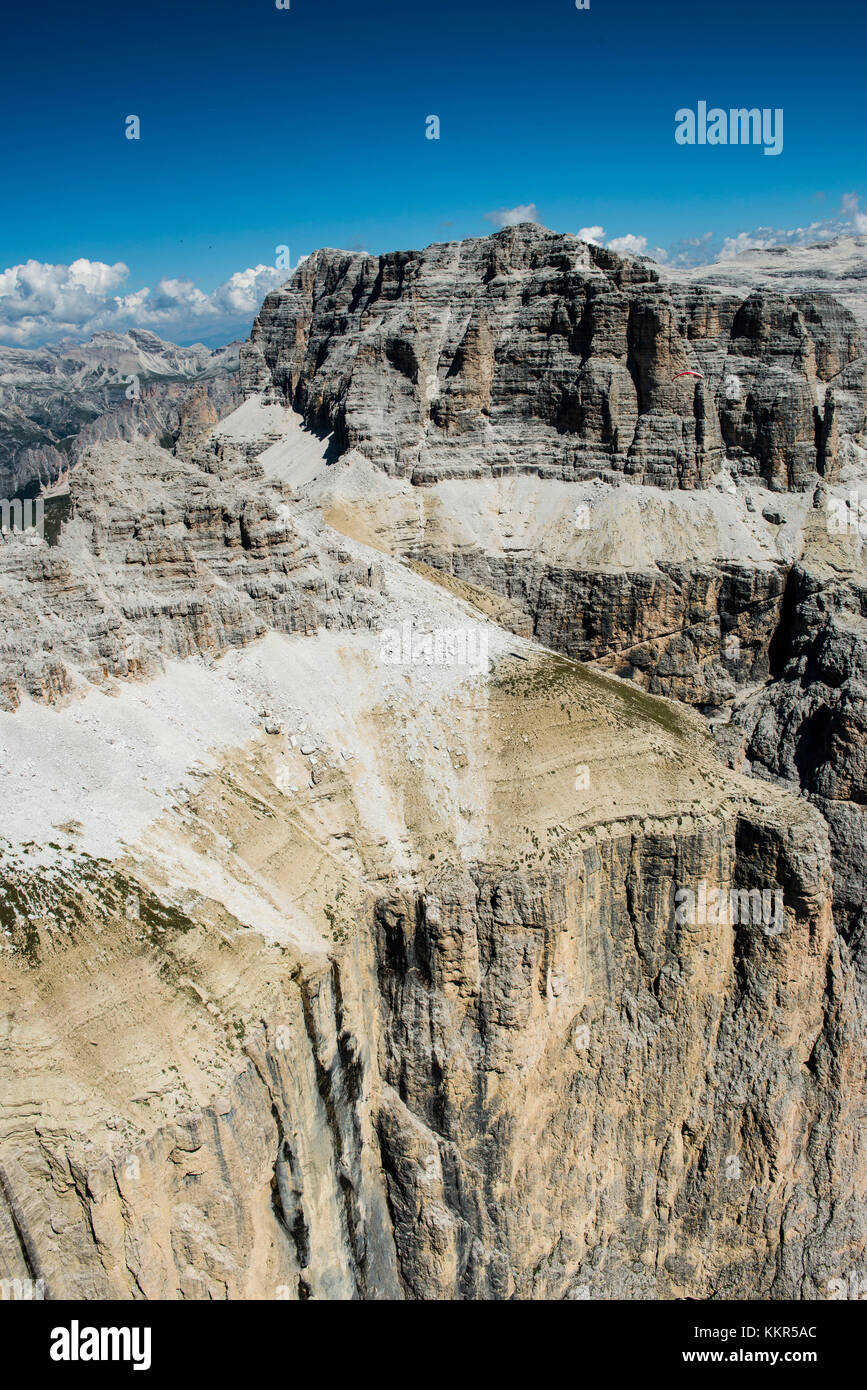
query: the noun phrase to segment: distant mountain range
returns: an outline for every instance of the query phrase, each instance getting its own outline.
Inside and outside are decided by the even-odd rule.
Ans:
[[[57,344],[36,349],[0,347],[0,496],[10,496],[49,484],[92,443],[107,439],[133,440],[151,437],[172,448],[181,431],[191,397],[195,397],[199,414],[204,402],[209,424],[233,408],[239,400],[238,380],[239,342],[213,351],[199,343],[186,348],[161,340],[156,334],[141,329],[122,334],[101,331],[84,344],[65,339]]]

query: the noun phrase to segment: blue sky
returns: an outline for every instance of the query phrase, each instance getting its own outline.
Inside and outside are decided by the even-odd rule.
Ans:
[[[0,141],[3,163],[0,271],[0,341],[30,343],[128,318],[182,341],[218,341],[248,330],[254,302],[274,279],[275,247],[288,244],[293,262],[322,244],[379,251],[492,232],[502,211],[525,206],[546,225],[566,232],[602,227],[599,239],[644,238],[647,250],[713,259],[730,239],[837,226],[845,196],[867,197],[863,77],[867,32],[863,0],[734,0],[713,4],[595,0],[581,12],[568,0],[295,0],[283,11],[270,0],[150,0],[144,5],[47,2],[6,12],[4,81],[0,89]],[[674,112],[704,99],[711,105],[784,108],[784,149],[776,159],[753,147],[683,147],[674,143]],[[441,139],[425,139],[425,117],[440,116]],[[125,117],[141,119],[141,140],[125,139]],[[855,205],[850,197],[841,221],[852,223]],[[712,234],[699,249],[679,245]],[[10,270],[35,261],[28,277]],[[80,263],[72,278],[56,269]]]

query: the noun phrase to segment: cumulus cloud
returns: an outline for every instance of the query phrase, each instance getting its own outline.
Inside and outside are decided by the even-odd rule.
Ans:
[[[722,248],[716,257],[717,262],[729,260],[745,252],[753,250],[762,250],[774,244],[778,244],[773,236],[769,237],[743,232],[734,237],[728,237],[724,239]]]
[[[658,261],[666,260],[668,253],[662,248],[658,247],[648,251],[647,237],[630,233],[605,240],[605,230],[603,226],[595,225],[578,229],[578,237],[582,240],[598,246],[603,246],[619,254],[627,254],[635,256],[648,255]]]
[[[247,333],[267,291],[287,280],[290,270],[262,264],[233,273],[228,280],[207,292],[186,277],[162,278],[155,286],[126,290],[131,270],[122,261],[111,265],[81,258],[68,265],[48,264],[32,260],[0,272],[0,342],[19,345],[49,342],[65,336],[85,338],[100,330],[124,331],[135,327],[152,329],[163,336],[189,340],[202,334],[230,337]]]
[[[611,239],[606,244],[608,248],[620,254],[642,255],[646,253],[647,245],[647,239],[643,236],[639,236],[629,233],[623,236]]]
[[[290,268],[261,264],[237,271],[215,288],[207,291],[187,277],[164,277],[151,287],[129,288],[130,269],[124,262],[108,263],[80,258],[67,265],[30,260],[0,272],[0,343],[25,346],[51,342],[63,337],[84,339],[101,330],[125,331],[136,327],[152,329],[164,337],[187,343],[201,336],[214,343],[245,335],[267,292],[289,279]],[[859,193],[845,193],[836,215],[795,228],[760,227],[721,239],[712,232],[681,240],[667,250],[657,247],[649,249],[646,236],[630,232],[606,239],[605,228],[599,224],[580,228],[579,238],[622,254],[645,255],[674,267],[698,266],[727,261],[745,252],[777,246],[803,246],[844,235],[867,236],[867,212],[861,210]],[[541,223],[535,203],[485,213],[485,219],[501,228],[528,222]]]
[[[484,214],[484,219],[501,228],[517,225],[521,223],[528,222],[539,224],[541,220],[535,203],[530,203],[525,205],[519,205],[510,209],[505,208],[489,212]]]
[[[6,269],[0,276],[0,329],[7,340],[26,342],[38,336],[43,328],[56,324],[60,331],[70,331],[79,323],[101,313],[113,292],[121,288],[129,275],[128,267],[120,261],[112,266],[79,258],[69,266],[45,264],[34,260]]]
[[[841,213],[850,223],[854,231],[859,235],[867,234],[867,214],[859,210],[859,196],[854,193],[848,193],[843,196],[841,208]]]

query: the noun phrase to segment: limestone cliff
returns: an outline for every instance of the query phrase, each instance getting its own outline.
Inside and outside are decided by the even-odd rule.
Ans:
[[[390,472],[420,481],[531,470],[552,478],[623,477],[664,487],[704,487],[726,455],[743,474],[759,477],[775,488],[806,487],[815,475],[832,478],[838,467],[838,431],[861,432],[865,410],[865,346],[854,316],[828,294],[786,296],[777,290],[755,290],[744,299],[712,288],[663,281],[654,267],[527,223],[487,238],[380,256],[320,251],[304,262],[289,285],[268,294],[240,361],[245,393],[265,391],[301,412],[308,422],[335,431],[342,448],[357,448]]]
[[[241,363],[248,400],[216,424],[206,395],[192,400],[174,455],[143,439],[93,441],[72,476],[72,512],[56,546],[14,535],[0,545],[5,616],[0,717],[0,1281],[41,1280],[49,1298],[825,1299],[838,1279],[865,1272],[864,863],[864,578],[859,535],[830,533],[827,513],[861,474],[863,332],[848,309],[812,290],[695,285],[542,229],[515,228],[486,240],[377,258],[320,252],[266,302]]]

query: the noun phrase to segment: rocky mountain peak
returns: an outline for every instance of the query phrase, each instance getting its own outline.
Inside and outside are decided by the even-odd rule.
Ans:
[[[723,462],[776,488],[803,489],[838,470],[838,437],[855,437],[865,417],[865,338],[850,310],[827,296],[764,288],[741,295],[670,279],[649,264],[526,222],[489,237],[382,255],[321,250],[305,261],[288,284],[268,295],[241,355],[241,389],[296,408],[313,428],[333,431],[342,450],[357,449],[386,471],[418,482],[527,472],[569,480],[618,477],[668,488],[705,487]]]

